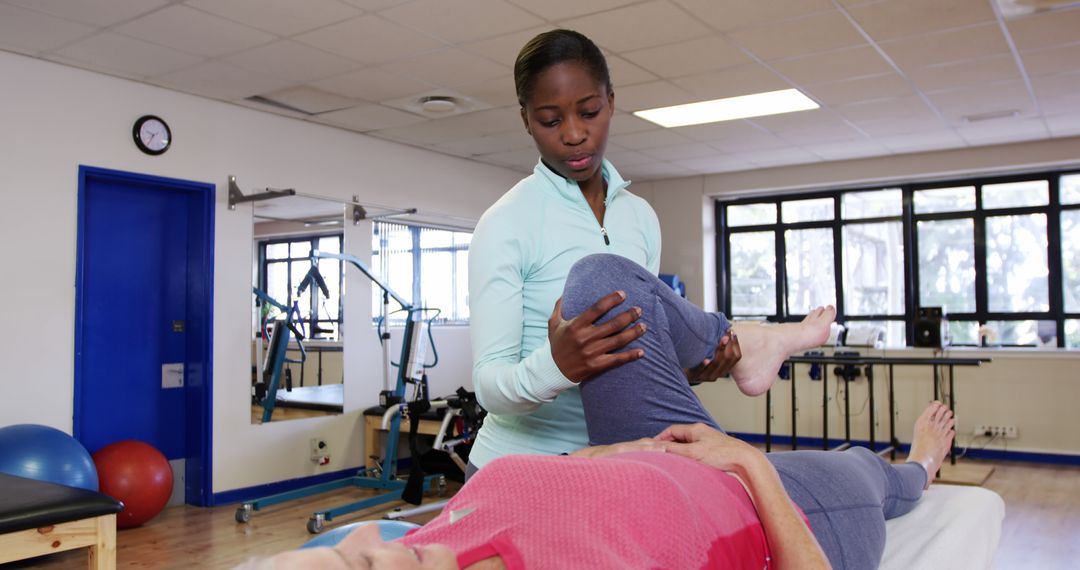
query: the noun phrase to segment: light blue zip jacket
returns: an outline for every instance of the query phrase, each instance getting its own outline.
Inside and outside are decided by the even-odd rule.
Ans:
[[[592,253],[612,253],[631,259],[656,274],[659,269],[661,241],[659,221],[647,201],[626,191],[627,183],[606,159],[601,168],[608,185],[603,226],[598,222],[576,182],[563,178],[539,161],[532,174],[518,183],[485,212],[479,221],[470,244],[469,267],[470,328],[473,354],[473,382],[479,401],[489,413],[472,450],[469,461],[479,467],[500,456],[517,453],[559,454],[587,446],[587,435],[578,386],[563,376],[553,360],[547,335],[548,321],[573,263]]]

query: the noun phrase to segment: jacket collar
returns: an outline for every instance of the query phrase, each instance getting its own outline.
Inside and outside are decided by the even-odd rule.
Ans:
[[[576,182],[565,178],[548,168],[542,160],[538,161],[533,173],[539,178],[546,181],[561,197],[573,202],[585,202],[584,196]],[[616,195],[620,193],[629,186],[630,181],[624,180],[615,168],[608,160],[603,159],[601,169],[602,174],[607,183],[607,193],[604,204],[610,204]]]

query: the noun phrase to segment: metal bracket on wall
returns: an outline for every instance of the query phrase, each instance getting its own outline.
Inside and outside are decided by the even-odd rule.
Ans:
[[[275,189],[267,188],[264,192],[248,195],[244,195],[236,183],[236,177],[229,175],[228,209],[235,210],[235,206],[239,203],[259,201],[285,196],[291,196],[296,195],[295,189]]]

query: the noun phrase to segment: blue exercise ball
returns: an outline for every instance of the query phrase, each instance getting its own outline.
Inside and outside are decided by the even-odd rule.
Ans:
[[[16,476],[96,491],[98,490],[98,479],[95,465],[88,451],[73,437],[55,428],[33,424],[18,424],[0,428],[0,472]]]
[[[310,540],[299,548],[330,547],[335,546],[346,536],[360,526],[377,525],[382,539],[387,542],[403,537],[411,530],[421,525],[404,521],[386,520],[378,520],[376,521],[362,521],[335,528],[320,535]]]

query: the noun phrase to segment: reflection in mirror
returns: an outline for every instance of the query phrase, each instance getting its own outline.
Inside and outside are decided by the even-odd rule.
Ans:
[[[342,413],[344,398],[342,291],[342,261],[334,259],[321,259],[313,265],[311,251],[344,253],[343,226],[346,208],[340,201],[298,195],[254,202],[252,355],[250,416],[253,423],[258,423]]]

